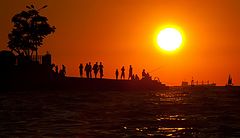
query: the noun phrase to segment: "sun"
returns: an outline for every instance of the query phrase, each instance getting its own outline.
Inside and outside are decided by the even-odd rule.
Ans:
[[[166,28],[162,30],[161,30],[157,37],[157,43],[160,47],[161,48],[168,51],[173,51],[180,47],[182,43],[182,37],[181,33],[177,29],[171,28]]]

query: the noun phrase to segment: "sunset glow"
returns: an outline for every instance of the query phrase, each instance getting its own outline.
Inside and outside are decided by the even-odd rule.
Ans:
[[[168,51],[172,51],[178,48],[179,48],[182,43],[182,38],[181,33],[177,30],[173,28],[165,28],[164,30],[160,31],[160,32],[157,37],[157,42],[160,47],[161,48]]]
[[[115,70],[125,66],[127,74],[129,65],[132,65],[134,74],[141,76],[143,68],[153,77],[158,77],[165,83],[172,85],[178,85],[184,80],[190,82],[192,79],[207,82],[214,82],[220,85],[225,85],[228,75],[231,74],[236,85],[240,85],[240,64],[239,59],[240,43],[239,39],[240,25],[240,1],[234,0],[227,0],[219,2],[213,1],[184,1],[176,0],[172,1],[156,0],[147,1],[125,0],[94,0],[88,1],[84,0],[54,1],[38,1],[22,0],[20,1],[9,0],[5,1],[0,1],[1,9],[0,44],[0,49],[7,49],[8,35],[12,28],[11,17],[25,9],[26,5],[33,4],[40,8],[45,5],[49,7],[40,11],[41,15],[48,17],[50,24],[56,26],[56,32],[45,39],[43,44],[39,50],[39,55],[43,55],[48,51],[52,56],[52,62],[60,67],[63,63],[67,69],[67,76],[79,77],[79,71],[78,67],[80,63],[84,64],[89,63],[102,62],[104,66],[104,78],[115,78]],[[166,28],[173,28],[179,31],[182,37],[182,43],[176,50],[170,51],[165,50],[159,47],[157,40],[159,33]],[[160,69],[152,72],[150,72],[158,68]]]

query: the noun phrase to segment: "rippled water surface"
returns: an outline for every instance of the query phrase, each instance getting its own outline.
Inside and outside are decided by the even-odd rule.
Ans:
[[[240,92],[209,92],[205,91],[195,92],[173,91],[164,91],[160,92],[154,91],[136,92],[101,91],[97,92],[77,91],[38,91],[34,92],[14,92],[0,93],[0,137],[73,137],[88,138],[97,137],[101,138],[108,137],[168,137],[210,137],[214,138],[221,137],[240,137]]]

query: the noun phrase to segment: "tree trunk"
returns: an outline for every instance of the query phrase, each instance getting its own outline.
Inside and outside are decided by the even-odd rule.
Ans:
[[[38,49],[36,49],[36,61],[38,64]]]

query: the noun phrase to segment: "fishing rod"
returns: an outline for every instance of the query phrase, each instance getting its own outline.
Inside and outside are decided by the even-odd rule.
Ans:
[[[150,71],[149,73],[152,73],[157,71],[161,69],[162,69],[163,66],[162,65]]]

